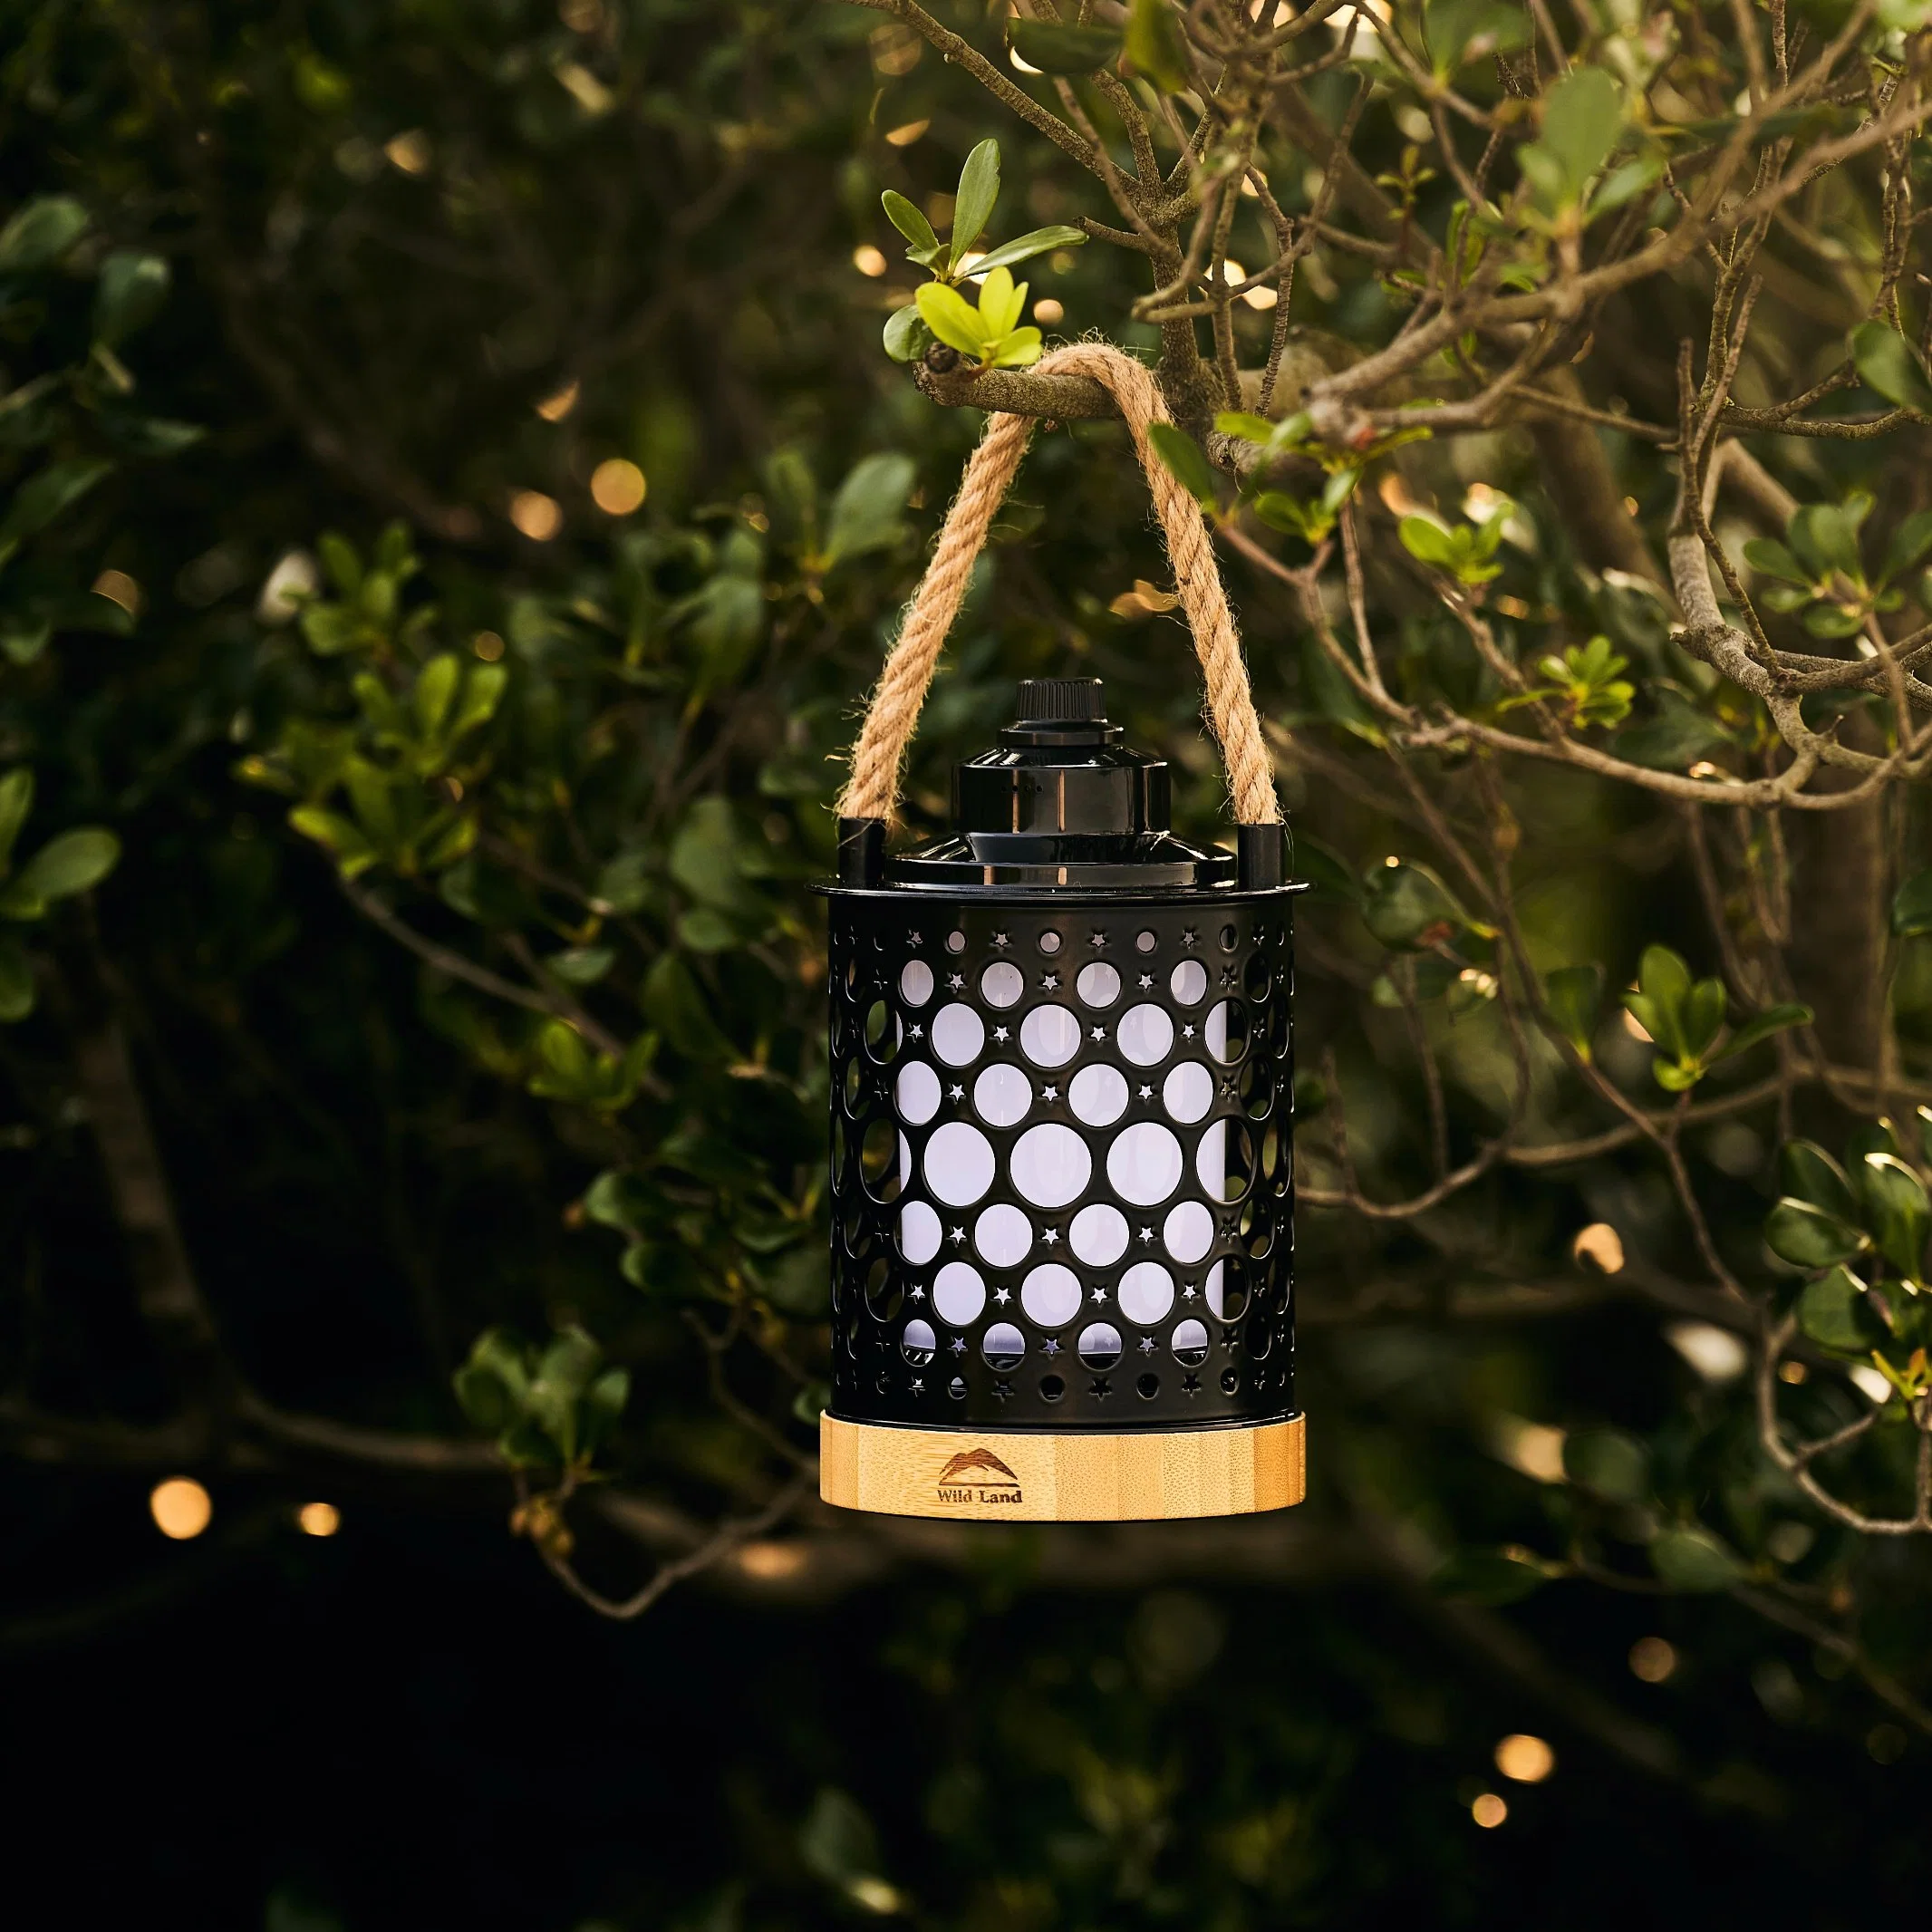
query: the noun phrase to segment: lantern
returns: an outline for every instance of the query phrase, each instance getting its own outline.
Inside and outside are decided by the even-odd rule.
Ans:
[[[903,856],[885,856],[883,818],[841,817],[838,884],[828,889],[832,1135],[833,1372],[821,1436],[823,1496],[831,1503],[896,1513],[1004,1520],[1195,1516],[1272,1509],[1300,1500],[1303,1422],[1295,1409],[1291,1290],[1291,899],[1280,824],[1240,826],[1237,853],[1198,849],[1170,831],[1167,766],[1123,746],[1096,679],[1028,681],[998,748],[955,768],[951,833]]]

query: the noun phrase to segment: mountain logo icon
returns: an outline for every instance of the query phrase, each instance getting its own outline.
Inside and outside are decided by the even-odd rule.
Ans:
[[[940,1502],[1011,1505],[1023,1501],[1020,1482],[1009,1466],[986,1448],[978,1447],[953,1454],[938,1475],[936,1488]]]

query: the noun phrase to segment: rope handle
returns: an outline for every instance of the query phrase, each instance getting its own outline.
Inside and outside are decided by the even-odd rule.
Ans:
[[[1172,421],[1155,378],[1139,361],[1108,343],[1078,343],[1055,351],[1036,365],[1040,374],[1082,374],[1105,385],[1120,409],[1148,483],[1203,674],[1208,720],[1222,752],[1236,819],[1241,826],[1279,826],[1281,816],[1237,632],[1200,505],[1163,464],[1148,436],[1151,425]],[[844,819],[889,820],[897,803],[903,764],[942,647],[967,589],[972,568],[1028,448],[1035,422],[1030,417],[994,411],[967,466],[961,485],[873,695],[852,757],[850,776],[837,810]]]

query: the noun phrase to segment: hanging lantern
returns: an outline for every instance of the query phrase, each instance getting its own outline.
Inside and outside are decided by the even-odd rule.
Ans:
[[[1291,884],[1284,879],[1284,836],[1235,633],[1198,508],[1150,455],[1145,430],[1164,413],[1147,372],[1118,352],[1081,344],[1040,365],[1093,374],[1115,391],[1146,469],[1203,666],[1239,817],[1236,852],[1196,848],[1170,831],[1167,766],[1124,746],[1096,678],[1027,681],[999,747],[956,767],[948,836],[894,857],[884,849],[900,761],[972,561],[1026,445],[1028,423],[994,414],[872,703],[840,812],[838,883],[829,889],[833,1370],[821,1433],[821,1494],[832,1504],[895,1513],[1001,1521],[1197,1517],[1268,1510],[1301,1499],[1304,1437],[1292,1378]]]

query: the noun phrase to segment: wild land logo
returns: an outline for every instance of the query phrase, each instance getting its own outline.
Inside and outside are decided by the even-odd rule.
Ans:
[[[994,1506],[1019,1504],[1023,1499],[1019,1480],[1006,1463],[985,1448],[976,1448],[953,1455],[938,1476],[936,1489],[941,1502],[980,1504]]]

